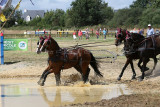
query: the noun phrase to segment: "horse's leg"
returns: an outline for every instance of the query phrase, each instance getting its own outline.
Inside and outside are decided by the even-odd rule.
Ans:
[[[139,66],[140,70],[142,69],[141,62],[142,64],[142,59],[140,59],[138,63],[138,68]]]
[[[90,72],[90,68],[88,67],[85,73],[83,71],[83,80],[85,84],[88,80],[88,77]]]
[[[78,65],[74,67],[81,75],[82,79],[83,77],[81,67]]]
[[[42,79],[43,78],[45,73],[48,71],[49,71],[49,67],[47,67],[47,68],[42,74],[38,82],[36,83],[40,84]]]
[[[132,79],[136,79],[135,76],[136,78],[136,73],[134,67],[132,60],[130,63],[132,70],[133,74]]]
[[[61,75],[60,71],[57,73],[55,73],[56,85],[57,86],[59,86],[61,83],[60,77]]]
[[[122,76],[123,76],[124,71],[130,62],[130,58],[128,58],[120,74],[118,78],[116,79],[119,81],[120,81]]]
[[[48,71],[46,72],[45,72],[42,78],[40,83],[39,84],[40,86],[44,86],[44,82],[45,82],[48,75],[49,74],[52,72]]]
[[[74,67],[78,72],[82,74],[82,71],[80,66],[79,65]]]
[[[154,63],[153,70],[152,69],[151,74],[155,68],[157,64],[157,60],[156,56],[152,59],[154,59]]]
[[[141,67],[142,59],[140,59],[138,63],[138,67],[139,67],[141,71],[142,69],[143,64]],[[145,71],[149,70],[149,68],[147,67],[145,67]],[[147,60],[146,58],[146,63],[150,62],[149,61],[149,57]]]
[[[142,72],[142,75],[139,81],[143,81],[145,75],[145,71],[146,65],[148,61],[148,58],[143,58],[143,64],[141,72]]]

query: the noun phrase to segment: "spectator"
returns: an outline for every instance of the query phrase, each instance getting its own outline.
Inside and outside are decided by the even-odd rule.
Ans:
[[[81,30],[80,29],[78,33],[79,39],[80,40],[82,40],[82,36],[83,34]]]
[[[3,32],[1,30],[1,36],[3,36]]]
[[[92,33],[92,37],[93,35],[93,29],[91,29]]]
[[[153,35],[154,35],[154,30],[155,29],[151,28],[151,24],[148,24],[147,35],[147,37],[149,37]]]
[[[97,39],[99,39],[99,30],[97,28],[96,33]]]
[[[89,29],[87,28],[85,33],[86,39],[87,41],[89,38]]]
[[[100,29],[100,36],[101,34],[101,27]]]
[[[74,41],[77,37],[76,36],[76,31],[74,29],[73,36]]]
[[[103,31],[104,39],[106,39],[107,31],[105,27]]]
[[[141,29],[139,32],[140,35],[143,35],[144,33],[144,29]]]

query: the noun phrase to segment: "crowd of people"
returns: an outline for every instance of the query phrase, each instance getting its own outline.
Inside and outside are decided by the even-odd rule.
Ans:
[[[86,40],[89,40],[90,36],[90,33],[88,28],[84,31],[78,30],[74,30],[73,35],[73,39],[75,39],[79,38],[79,40],[82,40],[82,36],[85,35]],[[106,36],[108,32],[108,29],[104,28],[103,31],[100,29],[102,28],[96,30],[96,36],[98,40],[99,38],[100,37],[98,36],[103,35],[103,38],[106,39]],[[93,29],[91,29],[92,34],[93,36]],[[77,36],[78,36],[78,37],[77,38]]]
[[[75,39],[79,38],[79,40],[82,40],[83,36],[84,36],[87,41],[89,39],[91,34],[90,33],[88,27],[85,31],[79,30],[74,30],[73,35],[73,39]],[[104,28],[102,29],[100,28],[96,30],[95,34],[97,39],[99,39],[101,35],[103,38],[104,39],[106,39],[106,37],[108,33],[108,29]],[[155,34],[155,32],[153,28],[152,29],[151,24],[148,24],[148,28],[146,33],[147,37],[149,37],[154,34]],[[142,35],[144,35],[144,29],[137,29],[136,31],[135,27],[133,30],[130,30],[130,33],[138,33]],[[93,36],[93,28],[91,31],[91,32]]]

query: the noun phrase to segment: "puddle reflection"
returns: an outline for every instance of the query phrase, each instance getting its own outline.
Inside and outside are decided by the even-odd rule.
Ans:
[[[80,87],[67,87],[63,86],[57,87],[53,86],[47,87],[35,87],[34,85],[30,86],[29,86],[25,84],[17,84],[15,85],[1,85],[0,90],[0,96],[1,94],[0,101],[1,107],[14,107],[12,106],[19,107],[29,107],[27,106],[34,107],[45,107],[49,106],[50,107],[57,106],[61,106],[65,105],[81,103],[90,102],[94,102],[99,101],[103,99],[109,99],[120,96],[121,95],[127,95],[132,93],[130,91],[126,89],[125,85],[114,85],[116,84],[110,85],[100,86]]]

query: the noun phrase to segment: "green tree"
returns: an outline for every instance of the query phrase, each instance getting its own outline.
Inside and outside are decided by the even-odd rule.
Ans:
[[[15,23],[16,19],[15,19],[14,15],[12,15],[7,22],[4,27],[8,28],[9,27],[13,27],[11,26],[15,25]],[[9,17],[12,12],[14,8],[13,7],[9,7],[11,8],[8,8],[4,10],[3,9],[3,13],[6,17],[7,19]]]
[[[22,25],[23,23],[22,15],[22,11],[20,10],[16,11],[15,12],[14,17],[16,22],[18,22],[18,25]]]
[[[159,8],[160,6],[160,0],[138,0],[134,1],[132,5],[129,6],[132,8],[138,7],[143,8]]]
[[[108,3],[106,3],[101,0],[76,0],[71,3],[71,7],[68,11],[68,17],[69,19],[67,20],[72,20],[72,23],[76,26],[80,27],[81,26],[93,25],[97,25],[101,23],[104,23],[107,19],[107,21],[111,19],[113,16],[113,11],[109,6],[108,8]]]
[[[115,12],[114,16],[110,22],[107,24],[111,27],[115,27],[113,28],[118,27],[124,26],[127,27],[135,27],[133,26],[138,25],[142,14],[143,10],[142,8],[135,8],[131,9],[125,8],[127,9],[121,9],[116,12]]]

